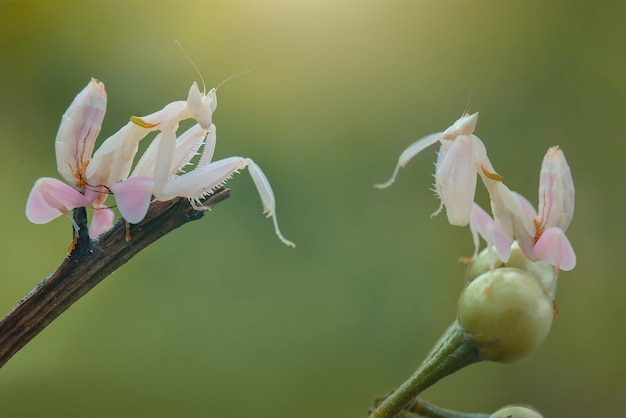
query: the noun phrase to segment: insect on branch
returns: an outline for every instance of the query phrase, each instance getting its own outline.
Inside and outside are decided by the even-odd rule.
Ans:
[[[89,238],[85,207],[74,209],[74,220],[80,228],[69,253],[55,272],[41,282],[10,311],[0,323],[0,368],[4,365],[9,359],[66,310],[110,274],[146,247],[173,230],[189,222],[203,218],[205,211],[194,210],[186,198],[178,198],[162,202],[153,202],[144,220],[129,227],[124,219],[120,219],[112,229],[93,240]],[[202,202],[205,207],[213,207],[230,196],[230,189],[220,188]],[[130,233],[131,241],[126,240],[126,232]]]

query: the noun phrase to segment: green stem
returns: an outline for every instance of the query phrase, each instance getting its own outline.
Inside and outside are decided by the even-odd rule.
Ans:
[[[443,378],[459,370],[464,367],[481,360],[477,347],[467,338],[461,326],[455,321],[446,331],[415,373],[370,413],[370,418],[394,418],[406,408],[411,406],[411,402],[424,390]]]
[[[430,418],[488,418],[490,414],[478,413],[467,413],[441,408],[418,398],[414,402],[407,410],[412,413],[416,413],[420,416]]]

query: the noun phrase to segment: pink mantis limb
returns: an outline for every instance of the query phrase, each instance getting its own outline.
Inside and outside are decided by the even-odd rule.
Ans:
[[[114,219],[114,212],[109,208],[105,206],[99,205],[93,205],[92,217],[89,228],[89,235],[91,239],[95,239],[99,236],[107,231],[112,228]]]
[[[90,162],[96,139],[100,131],[106,109],[107,98],[104,84],[92,78],[88,84],[74,99],[63,116],[55,141],[55,149],[58,173],[69,183],[79,190],[85,189],[85,172]]]
[[[152,194],[153,182],[152,178],[148,177],[130,177],[124,181],[110,185],[110,189],[115,197],[118,209],[127,222],[132,223],[139,223],[146,216],[151,199]]]
[[[62,215],[70,216],[76,232],[79,228],[71,216],[72,209],[79,207],[87,207],[89,203],[83,194],[65,183],[53,178],[44,177],[37,180],[28,198],[26,208],[26,216],[32,223],[39,224],[47,223],[56,218]]]
[[[576,257],[574,251],[565,234],[573,215],[574,209],[574,186],[569,167],[561,150],[557,147],[552,147],[547,152],[543,162],[540,175],[539,198],[539,211],[535,210],[527,199],[509,189],[503,184],[499,183],[488,186],[495,220],[504,229],[515,236],[521,249],[530,261],[546,261],[554,266],[556,276],[560,269],[567,270],[574,269],[576,262]]]
[[[576,256],[572,246],[563,230],[557,227],[551,227],[544,231],[536,243],[533,249],[533,255],[536,260],[546,261],[560,270],[569,271],[573,269],[576,265]]]
[[[189,198],[194,208],[198,210],[208,210],[208,208],[198,204],[200,198],[210,195],[215,188],[223,184],[235,173],[247,168],[254,182],[261,199],[264,213],[273,220],[275,232],[279,239],[287,246],[295,247],[295,244],[284,237],[279,228],[276,215],[276,207],[274,193],[266,176],[257,164],[251,158],[235,157],[231,157],[206,164],[180,176],[176,176],[166,183],[163,189],[163,198],[172,198],[176,196]]]
[[[575,191],[570,169],[560,148],[557,146],[549,148],[542,163],[540,176],[538,214],[535,220],[537,231],[534,237],[535,243],[532,252],[533,259],[546,261],[555,266],[557,273],[559,269],[568,271],[574,268],[576,264],[576,257],[573,249],[565,234],[573,216],[574,209]]]
[[[514,238],[507,233],[481,207],[474,203],[469,223],[473,238],[475,249],[473,258],[476,259],[479,247],[479,235],[486,241],[491,271],[495,266],[494,248],[501,261],[508,262],[511,252],[511,246]]]
[[[491,209],[495,222],[508,234],[516,238],[522,248],[532,244],[532,238],[536,230],[532,216],[525,210],[525,206],[520,199],[518,194],[512,191],[503,182],[485,182],[489,193],[491,204]]]
[[[553,226],[557,227],[564,231],[567,229],[573,216],[575,196],[575,189],[570,169],[566,161],[563,153],[557,145],[548,150],[543,160],[540,173],[539,196],[539,200],[538,209],[540,222],[539,223],[540,227],[549,228]]]

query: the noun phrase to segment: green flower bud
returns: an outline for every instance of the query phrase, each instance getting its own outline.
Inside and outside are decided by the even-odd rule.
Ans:
[[[484,273],[468,284],[461,294],[458,305],[458,321],[473,344],[477,347],[482,358],[486,360],[501,362],[512,362],[528,355],[543,342],[550,330],[553,318],[552,301],[537,278],[528,272],[515,268],[498,268]]]
[[[491,418],[543,418],[543,416],[536,411],[532,409],[520,406],[507,406],[497,411],[493,414],[488,417]]]

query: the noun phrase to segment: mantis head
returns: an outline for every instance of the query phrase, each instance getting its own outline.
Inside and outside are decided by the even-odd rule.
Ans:
[[[197,121],[203,129],[208,129],[212,122],[212,115],[217,106],[216,88],[214,88],[205,94],[201,93],[196,82],[194,82],[189,91],[187,102],[187,110],[191,113],[191,117]]]
[[[479,113],[477,112],[470,115],[466,114],[460,118],[451,126],[444,131],[442,137],[443,139],[454,140],[457,136],[462,135],[470,135],[473,133],[477,123]]]

